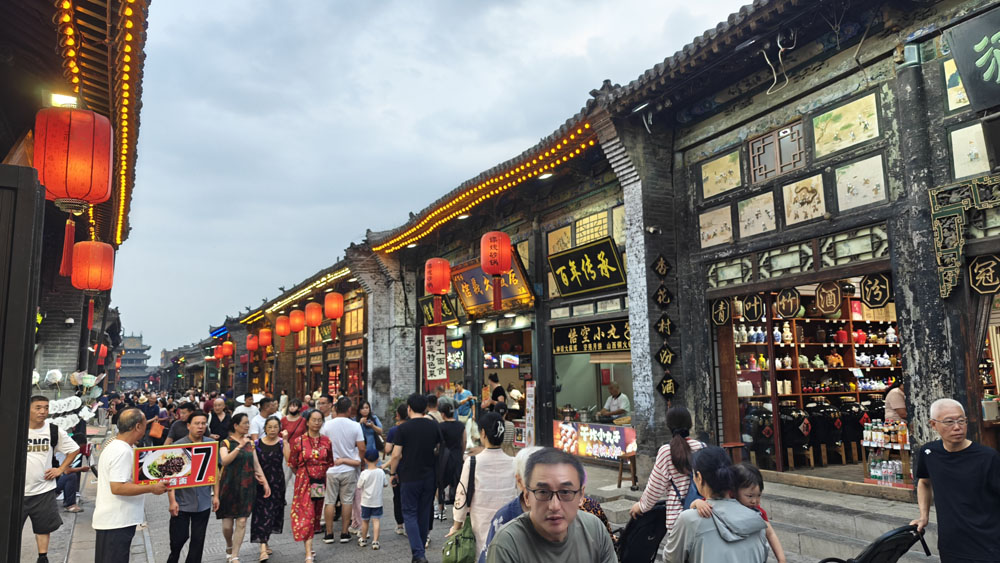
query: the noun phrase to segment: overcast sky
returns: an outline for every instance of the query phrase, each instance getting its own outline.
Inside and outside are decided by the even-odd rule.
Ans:
[[[528,149],[580,110],[604,78],[624,85],[739,8],[741,0],[490,1],[240,1],[168,0],[150,4],[136,181],[131,213],[132,232],[118,254],[113,302],[120,308],[125,332],[143,333],[157,363],[160,351],[206,338],[209,326],[273,296],[341,258],[345,246],[364,237],[366,229],[391,229],[467,179]]]

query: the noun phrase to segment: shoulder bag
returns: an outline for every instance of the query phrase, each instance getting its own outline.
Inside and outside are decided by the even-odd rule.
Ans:
[[[477,559],[477,545],[471,522],[471,513],[467,513],[462,529],[457,533],[446,539],[442,549],[442,563],[475,563]],[[473,455],[470,459],[470,467],[465,506],[470,506],[475,489],[475,473],[476,459]]]
[[[701,497],[694,482],[694,472],[693,468],[696,457],[700,449],[692,451],[689,462],[692,468],[689,478],[689,486],[687,494],[682,498],[678,488],[672,479],[670,479],[671,486],[672,486],[678,499],[682,501],[682,510],[687,510],[695,500],[699,500]],[[701,443],[702,448],[704,448],[705,444]]]
[[[308,489],[310,498],[316,499],[321,498],[325,498],[326,481],[325,480],[325,472],[322,478],[317,479],[310,476],[309,479],[309,485]],[[300,437],[300,451],[305,453],[304,444],[305,435],[300,436]],[[310,440],[310,453],[312,450],[312,444]]]
[[[162,437],[164,428],[157,418],[150,426],[149,435],[152,438],[158,439]]]
[[[377,451],[380,456],[384,455],[385,447],[385,441],[383,437],[380,433],[373,430],[374,438],[374,444]],[[373,415],[374,421],[379,428],[382,429],[379,419]]]

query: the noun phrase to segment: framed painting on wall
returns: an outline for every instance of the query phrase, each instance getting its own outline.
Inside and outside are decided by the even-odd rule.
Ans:
[[[838,210],[844,211],[874,203],[885,201],[887,197],[884,174],[883,159],[881,154],[852,162],[835,170]]]
[[[729,206],[724,206],[700,214],[699,219],[701,247],[705,248],[721,244],[728,243],[733,241],[733,237],[732,214]]]
[[[742,183],[740,156],[740,151],[737,149],[725,155],[706,162],[701,165],[702,187],[702,199],[708,199],[739,187]]]
[[[783,197],[785,224],[788,226],[822,217],[826,212],[823,178],[822,174],[818,174],[783,186]]]
[[[957,69],[957,65],[953,59],[948,59],[943,62],[943,68],[947,95],[948,111],[952,111],[959,108],[969,105],[969,100]]]
[[[572,248],[572,227],[568,225],[549,232],[547,236],[548,255],[555,254]]]
[[[968,126],[953,130],[949,134],[952,155],[954,178],[959,179],[990,172],[990,166],[982,124],[977,122]]]
[[[818,115],[812,119],[815,158],[821,158],[858,144],[877,138],[879,133],[877,94],[873,93]]]
[[[738,212],[741,238],[762,234],[776,230],[776,219],[773,192],[767,192],[738,202]]]

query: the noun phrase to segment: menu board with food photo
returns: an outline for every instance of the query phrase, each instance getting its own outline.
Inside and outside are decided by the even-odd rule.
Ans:
[[[565,421],[554,421],[554,427],[555,447],[572,454],[590,458],[618,461],[622,454],[636,451],[636,436],[634,427],[582,423]]]
[[[201,486],[214,484],[217,476],[218,454],[218,443],[214,442],[197,443],[141,448],[135,450],[133,475],[135,484],[145,485],[159,481],[165,481],[169,488],[180,488]]]

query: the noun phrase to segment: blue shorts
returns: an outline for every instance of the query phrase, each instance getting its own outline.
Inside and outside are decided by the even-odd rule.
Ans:
[[[380,519],[383,514],[383,507],[371,507],[361,506],[361,516],[362,520],[367,521],[373,518],[376,519]]]

